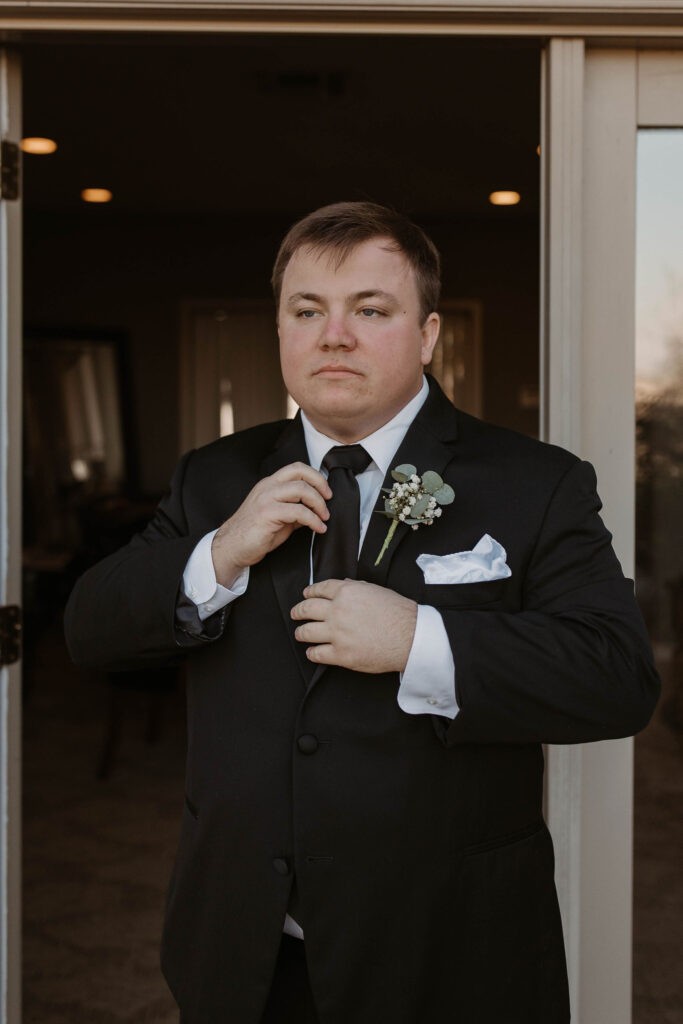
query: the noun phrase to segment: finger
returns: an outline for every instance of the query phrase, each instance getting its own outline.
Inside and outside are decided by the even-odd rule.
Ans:
[[[323,533],[327,531],[327,525],[320,519],[318,515],[304,505],[300,504],[282,502],[276,503],[276,507],[272,517],[273,521],[285,525],[295,524],[301,526],[307,526],[316,533]]]
[[[296,462],[282,468],[272,475],[272,479],[277,479],[282,481],[295,480],[299,479],[304,480],[321,493],[324,497],[329,498],[333,495],[326,478],[322,474],[306,463],[300,462]]]
[[[328,643],[311,646],[306,649],[306,654],[309,660],[316,663],[332,665],[337,664],[336,656],[333,645]]]
[[[299,502],[314,510],[322,520],[328,520],[330,514],[324,499],[317,490],[305,481],[298,480],[285,482],[277,485],[271,495],[278,501],[294,503]]]
[[[330,603],[328,600],[311,598],[300,602],[292,608],[290,614],[293,619],[309,621],[313,620],[321,622],[328,618],[330,607]]]
[[[325,643],[329,643],[331,639],[330,632],[330,628],[328,622],[306,622],[295,629],[295,638],[299,641],[315,644]]]
[[[333,600],[337,595],[342,587],[350,581],[346,580],[332,579],[319,581],[304,588],[303,594],[307,598],[322,598],[328,600]]]

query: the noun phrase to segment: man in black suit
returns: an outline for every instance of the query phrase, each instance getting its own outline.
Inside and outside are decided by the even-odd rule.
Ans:
[[[249,429],[184,456],[153,520],[142,533],[79,580],[66,611],[67,638],[76,663],[111,670],[157,666],[184,652],[188,669],[188,749],[186,798],[179,849],[168,895],[161,964],[186,1024],[254,1024],[293,1020],[326,1024],[441,1024],[559,1024],[570,1019],[551,839],[542,818],[543,743],[573,743],[630,735],[648,723],[660,686],[630,581],[624,579],[601,520],[593,470],[568,452],[481,422],[456,410],[424,371],[438,337],[439,255],[421,230],[399,215],[369,203],[346,203],[323,208],[293,227],[282,245],[273,273],[284,381],[302,410],[294,420]],[[390,525],[380,487],[393,487],[392,469],[410,466],[397,474],[404,488],[395,535],[378,561]],[[440,506],[414,504],[427,470],[441,477]]]

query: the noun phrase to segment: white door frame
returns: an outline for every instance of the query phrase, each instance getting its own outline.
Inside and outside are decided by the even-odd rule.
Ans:
[[[551,40],[546,55],[547,130],[544,142],[546,270],[543,280],[542,401],[545,439],[568,448],[595,464],[606,518],[625,573],[632,577],[634,542],[634,302],[635,256],[635,87],[632,50],[587,50],[576,40]],[[632,779],[632,739],[548,749],[548,820],[556,845],[558,890],[563,914],[574,1019],[580,1024],[626,1024],[631,1018]]]
[[[0,199],[0,605],[21,604],[21,458],[22,446],[21,413],[22,311],[21,306],[22,236],[20,200]],[[0,668],[0,1021],[20,1022],[21,1013],[21,669],[19,662]],[[21,90],[20,63],[17,55],[0,48],[0,138],[18,142],[21,137]]]

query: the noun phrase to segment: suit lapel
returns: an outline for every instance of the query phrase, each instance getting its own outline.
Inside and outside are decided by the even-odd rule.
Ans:
[[[382,486],[390,489],[394,482],[390,473],[395,466],[408,463],[414,465],[420,475],[429,469],[441,474],[453,457],[453,450],[446,442],[455,440],[457,433],[457,415],[454,409],[434,380],[429,376],[430,394],[407,432],[392,461]],[[411,528],[400,523],[392,540],[379,565],[374,565],[392,522],[377,510],[384,509],[385,492],[380,491],[378,502],[371,516],[359,558],[359,578],[385,587],[390,566]]]
[[[294,636],[295,625],[290,615],[291,608],[303,598],[302,591],[309,584],[311,531],[305,527],[298,527],[285,542],[266,557],[280,609],[296,660],[302,674],[304,683],[308,685],[315,667],[306,657],[304,644],[297,641]],[[295,419],[290,422],[281,435],[276,448],[266,457],[261,466],[261,476],[270,475],[287,465],[297,461],[308,463],[308,455],[299,412]]]

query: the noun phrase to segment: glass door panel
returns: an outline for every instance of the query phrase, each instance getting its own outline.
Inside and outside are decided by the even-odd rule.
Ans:
[[[642,129],[638,132],[636,327],[636,571],[638,599],[647,622],[663,684],[662,701],[648,729],[636,739],[635,768],[634,917],[634,1024],[669,1019],[668,1012],[683,1007],[683,987],[679,968],[673,961],[683,942],[683,882],[680,875],[683,735],[683,193],[683,129]]]

